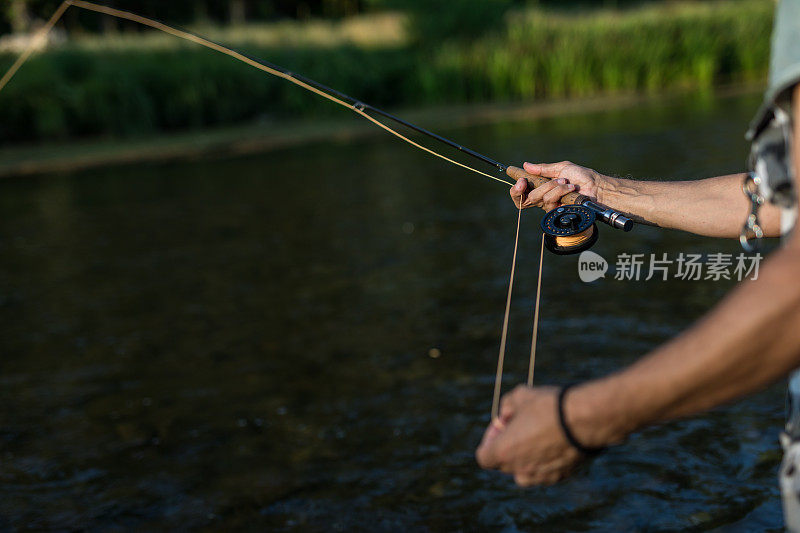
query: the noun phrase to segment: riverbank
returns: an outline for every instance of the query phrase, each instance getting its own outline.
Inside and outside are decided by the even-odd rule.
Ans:
[[[349,142],[381,137],[385,134],[366,121],[342,111],[339,116],[315,120],[308,119],[284,120],[197,132],[155,135],[124,140],[96,140],[16,146],[0,148],[0,178],[36,175],[51,172],[65,172],[105,166],[221,157],[265,152],[320,142]],[[493,104],[449,106],[397,111],[398,116],[445,134],[448,129],[488,124],[501,121],[521,121],[614,109],[623,109],[695,96],[701,98],[709,95],[680,91],[674,91],[658,95],[633,94],[521,104]],[[757,93],[764,89],[761,84],[746,84],[717,88],[714,98]]]
[[[377,106],[398,108],[500,102],[513,104],[631,94],[656,94],[676,90],[708,90],[721,84],[760,83],[766,76],[773,4],[770,0],[732,0],[712,2],[681,1],[641,5],[627,9],[551,10],[533,7],[508,12],[503,23],[469,39],[435,39],[436,46],[415,39],[402,13],[391,13],[340,22],[271,24],[228,29],[194,28],[200,33],[306,75]],[[53,141],[81,138],[137,138],[157,133],[194,131],[300,117],[336,116],[332,105],[289,84],[224,57],[161,34],[148,32],[105,37],[75,37],[33,57],[0,95],[0,144]],[[13,54],[1,54],[0,68],[11,64]]]

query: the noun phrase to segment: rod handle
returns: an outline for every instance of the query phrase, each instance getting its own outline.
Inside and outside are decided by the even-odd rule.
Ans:
[[[521,168],[509,166],[506,171],[507,175],[516,181],[522,178],[526,179],[533,188],[536,188],[551,181],[551,178],[531,174]],[[577,192],[572,192],[563,196],[561,199],[561,204],[579,204],[581,199],[585,197]]]
[[[616,229],[619,229],[627,232],[633,228],[633,221],[621,214],[604,206],[598,204],[587,197],[577,192],[571,192],[561,198],[561,204],[572,204],[585,206],[593,210],[600,221],[605,223]],[[509,166],[506,171],[508,176],[515,180],[522,178],[526,179],[533,188],[538,187],[552,180],[542,176],[530,174],[523,169],[517,167]]]

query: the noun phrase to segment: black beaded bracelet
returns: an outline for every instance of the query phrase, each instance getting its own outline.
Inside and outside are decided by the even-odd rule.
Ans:
[[[597,455],[606,450],[606,447],[587,447],[579,443],[567,425],[564,412],[564,400],[567,393],[575,384],[568,384],[561,387],[558,397],[557,404],[558,417],[562,431],[567,441],[577,450],[584,455],[589,456]]]

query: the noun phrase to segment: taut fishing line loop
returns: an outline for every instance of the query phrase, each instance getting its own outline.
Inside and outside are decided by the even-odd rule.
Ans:
[[[522,198],[519,207],[513,251],[512,263],[504,314],[498,358],[497,363],[491,414],[492,421],[499,417],[499,404],[501,391],[503,370],[506,346],[508,327],[515,272],[521,222],[522,210]]]
[[[491,412],[491,418],[493,422],[499,419],[499,413],[504,361],[506,349],[508,327],[516,264],[520,232],[523,200],[520,198],[520,202],[513,250],[512,263],[501,335],[501,339],[497,363]],[[532,387],[533,383],[538,328],[544,248],[544,233],[541,240],[539,260],[537,287],[534,305],[533,328],[527,383],[528,387]]]
[[[390,114],[302,76],[294,74],[278,66],[254,59],[234,50],[187,31],[175,28],[155,20],[125,11],[83,0],[64,0],[44,26],[34,37],[25,49],[0,80],[0,92],[4,89],[16,73],[47,36],[70,6],[134,22],[221,53],[259,70],[283,79],[352,111],[394,136],[421,150],[452,164],[503,184],[513,186],[514,182],[487,173],[450,158],[409,138],[390,126],[370,115],[370,111],[438,140],[456,149],[505,171],[507,166]],[[503,323],[492,405],[492,419],[497,419],[498,415],[510,309],[514,281],[522,212],[522,197],[519,207],[510,278]],[[544,234],[540,253],[538,278],[533,323],[533,333],[527,385],[532,386],[537,336],[544,247]]]
[[[537,343],[538,333],[539,313],[540,305],[543,263],[545,240],[545,234],[542,234],[539,259],[536,295],[534,303],[533,329],[530,354],[528,376],[527,383],[528,387],[532,387],[533,383],[535,363]]]

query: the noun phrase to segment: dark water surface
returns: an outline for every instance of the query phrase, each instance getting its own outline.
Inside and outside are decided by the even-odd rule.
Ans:
[[[0,413],[0,529],[196,529],[426,531],[477,530],[765,530],[782,525],[776,479],[783,398],[781,386],[705,416],[647,430],[581,469],[573,478],[552,488],[520,490],[505,476],[478,470],[472,456],[487,421],[516,215],[503,186],[444,164],[376,131],[374,141],[309,146],[249,158],[118,168],[0,182]],[[759,101],[755,96],[652,104],[626,110],[446,132],[449,136],[504,161],[571,159],[607,172],[640,177],[693,178],[742,170],[747,150],[742,134]],[[620,282],[609,278],[587,285],[578,280],[575,257],[546,256],[537,379],[542,385],[590,378],[626,365],[692,323],[733,285],[730,281]],[[539,213],[526,213],[511,326],[506,388],[524,380],[536,270]],[[595,251],[612,260],[619,253],[737,252],[737,244],[638,226],[629,236],[604,228]]]

